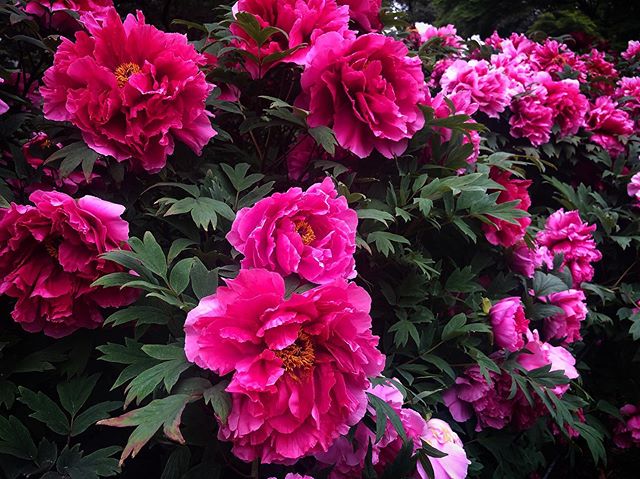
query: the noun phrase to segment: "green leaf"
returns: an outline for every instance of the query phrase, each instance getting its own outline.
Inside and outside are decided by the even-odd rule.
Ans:
[[[83,433],[90,427],[95,424],[100,420],[108,418],[110,413],[118,408],[122,407],[122,402],[118,401],[106,401],[91,406],[76,416],[71,425],[71,431],[70,435],[74,437]]]
[[[115,418],[98,421],[99,425],[118,427],[135,427],[120,458],[120,465],[129,457],[134,457],[161,427],[167,437],[183,445],[184,439],[179,429],[182,413],[187,403],[193,398],[185,393],[151,401],[148,405]]]
[[[564,281],[554,275],[541,272],[542,271],[537,271],[534,276],[533,281],[533,289],[536,296],[541,297],[547,296],[552,293],[568,290],[568,288]]]
[[[467,293],[482,290],[482,288],[475,280],[477,276],[473,271],[471,266],[467,266],[462,269],[457,269],[453,271],[447,280],[445,285],[445,289],[452,292],[458,292]]]
[[[409,240],[402,236],[387,232],[380,231],[370,233],[367,237],[367,242],[370,244],[375,242],[376,249],[387,258],[390,253],[395,253],[395,248],[394,244],[410,244]]]
[[[67,435],[70,429],[69,421],[67,417],[56,403],[50,398],[42,392],[35,392],[21,386],[18,389],[20,394],[19,401],[23,403],[33,411],[29,416],[45,424],[54,432],[61,435]]]
[[[101,449],[83,457],[83,452],[79,449],[80,445],[76,445],[70,448],[66,446],[61,453],[56,464],[56,470],[64,477],[68,477],[71,479],[97,479],[100,477],[109,477],[118,474],[120,471],[117,459],[110,457],[120,451],[121,447],[113,446]]]
[[[382,223],[388,226],[388,222],[394,222],[394,217],[389,213],[385,211],[374,209],[360,209],[356,211],[359,219],[365,219],[374,220]]]
[[[451,318],[444,328],[441,337],[442,341],[447,341],[463,334],[467,331],[463,329],[466,323],[466,315],[463,313],[459,313]]]
[[[137,325],[150,324],[165,324],[169,321],[170,317],[167,312],[159,308],[150,306],[141,306],[131,306],[127,308],[119,310],[112,314],[105,320],[104,325],[110,325],[117,326],[135,321]]]
[[[198,299],[201,299],[212,294],[216,291],[218,284],[218,270],[216,269],[209,271],[203,263],[197,258],[195,258],[192,267],[190,275],[191,277],[192,288],[194,293]]]
[[[14,416],[10,416],[7,418],[0,416],[0,454],[6,454],[23,459],[30,460],[35,460],[37,456],[37,449],[28,429]]]
[[[136,251],[143,264],[151,271],[164,278],[167,272],[167,261],[163,251],[151,232],[148,231],[144,234],[142,247],[139,246],[140,249]]]
[[[387,419],[389,420],[398,434],[403,440],[405,443],[408,439],[404,427],[397,413],[386,401],[371,393],[367,392],[367,396],[370,404],[375,409],[376,415],[376,443],[380,441],[386,428]]]
[[[225,391],[229,383],[228,381],[221,381],[221,382],[205,390],[203,394],[206,403],[211,405],[215,413],[223,424],[225,424],[229,415],[231,407],[231,396]]]
[[[160,479],[182,479],[185,473],[188,471],[191,458],[190,448],[184,446],[177,446],[169,457],[166,464]]]
[[[95,386],[100,375],[95,373],[94,375],[87,377],[77,377],[65,383],[58,384],[57,389],[61,404],[70,415],[73,418],[80,410],[91,394]]]
[[[194,241],[184,238],[177,238],[172,244],[169,250],[167,257],[167,262],[171,263],[184,251],[191,246],[197,245]]]
[[[335,155],[335,148],[337,144],[337,141],[333,132],[334,131],[325,126],[319,126],[317,127],[309,128],[308,133],[313,137],[317,144],[321,146],[325,151],[331,155]]]
[[[172,268],[169,281],[170,285],[177,294],[181,294],[187,287],[189,283],[191,269],[194,263],[194,258],[185,258],[180,261]]]

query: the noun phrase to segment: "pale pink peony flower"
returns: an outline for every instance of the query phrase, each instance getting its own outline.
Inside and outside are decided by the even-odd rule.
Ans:
[[[213,295],[202,299],[197,307],[189,312],[185,325],[185,350],[188,360],[221,376],[230,375],[230,383],[226,389],[231,394],[232,406],[227,422],[220,425],[219,439],[233,441],[233,453],[245,462],[260,458],[263,463],[292,463],[303,456],[326,451],[337,437],[344,434],[364,416],[367,403],[365,392],[370,384],[368,378],[379,375],[384,365],[384,357],[376,348],[379,339],[371,334],[370,298],[364,289],[342,280],[285,298],[285,285],[282,276],[262,269],[243,270]]]
[[[363,32],[372,32],[381,30],[383,25],[380,20],[380,12],[382,5],[382,0],[336,0],[337,5],[347,5],[349,8],[349,14],[351,18]]]
[[[446,454],[446,456],[440,458],[432,457],[428,458],[433,469],[434,474],[433,479],[466,479],[469,463],[463,444],[459,437],[446,422],[435,418],[433,418],[426,422],[426,427],[421,439],[436,449]],[[421,479],[426,479],[429,477],[419,460],[417,464],[418,476]]]
[[[92,283],[103,275],[124,270],[120,266],[101,258],[102,253],[121,248],[128,239],[128,223],[121,218],[125,207],[90,196],[85,196],[77,200],[58,192],[35,191],[29,197],[34,206],[11,203],[10,208],[0,209],[0,293],[18,299],[12,314],[13,319],[29,332],[43,332],[49,336],[57,338],[68,335],[78,329],[99,327],[103,321],[101,308],[124,306],[132,302],[138,294],[133,290],[91,287]]]
[[[60,121],[69,121],[80,129],[87,144],[99,153],[112,156],[119,161],[128,161],[134,169],[155,173],[165,166],[167,156],[173,153],[175,140],[180,140],[198,154],[215,134],[205,108],[205,101],[211,89],[199,67],[205,60],[187,41],[184,35],[163,32],[150,25],[146,25],[142,13],[138,12],[137,17],[129,15],[123,24],[116,11],[111,8],[103,25],[90,27],[91,36],[84,32],[76,32],[76,43],[64,38],[54,57],[54,65],[45,72],[44,83],[40,90],[44,99],[45,118]]]
[[[286,275],[294,273],[311,282],[322,284],[341,278],[353,279],[356,275],[354,258],[357,213],[348,207],[346,199],[338,196],[332,180],[326,177],[323,182],[313,185],[306,192],[296,187],[261,200],[252,207],[240,209],[227,237],[228,241],[246,257],[241,261],[242,268],[263,268]]]
[[[582,290],[570,289],[569,290],[552,293],[545,299],[547,303],[561,308],[564,311],[544,320],[544,336],[547,341],[554,339],[561,339],[566,344],[574,342],[581,339],[580,330],[581,323],[586,318],[587,314],[586,298]]]
[[[426,23],[416,23],[415,26],[420,35],[420,39],[423,44],[434,38],[440,38],[444,46],[455,48],[461,48],[464,40],[459,36],[457,35],[457,31],[454,25],[450,24],[440,27],[436,27]]]
[[[307,121],[310,127],[327,126],[333,129],[339,145],[364,159],[375,149],[387,158],[404,153],[409,140],[424,124],[424,117],[418,105],[424,100],[424,78],[419,58],[407,56],[407,47],[401,42],[380,34],[365,34],[354,40],[346,40],[336,33],[328,33],[320,38],[309,55],[308,65],[301,77],[302,93],[297,103],[310,111]]]
[[[552,214],[546,221],[545,228],[537,234],[537,241],[540,246],[546,247],[551,258],[558,254],[563,254],[563,261],[561,267],[567,266],[571,271],[573,279],[573,286],[577,288],[582,282],[592,280],[594,273],[592,263],[598,261],[603,257],[596,247],[592,234],[596,229],[596,225],[589,225],[583,222],[578,211],[572,211],[566,212],[562,208]]]
[[[371,462],[377,472],[382,473],[386,467],[394,461],[403,444],[402,438],[398,434],[393,425],[388,421],[383,437],[376,443],[376,436],[363,422],[359,423],[351,440],[345,437],[338,438],[326,453],[317,454],[316,457],[320,462],[334,466],[328,479],[349,479],[362,476],[364,470],[367,451],[370,443],[372,448]],[[388,403],[398,415],[404,427],[408,439],[413,441],[414,452],[421,447],[421,437],[425,432],[426,424],[423,418],[414,410],[402,407],[404,401],[402,393],[390,383],[373,386],[367,391]],[[375,411],[370,407],[369,412],[375,419]]]
[[[630,40],[627,48],[621,55],[623,58],[630,62],[637,60],[640,54],[640,41]]]
[[[504,247],[510,247],[522,240],[531,222],[530,217],[517,218],[515,224],[494,217],[489,215],[488,217],[494,224],[483,224],[482,229],[487,240],[494,245],[500,245]],[[528,193],[528,189],[531,185],[531,181],[511,178],[511,173],[505,170],[491,169],[490,178],[505,188],[499,192],[500,193],[495,203],[500,204],[513,201],[520,201],[515,208],[526,212],[532,204]]]
[[[524,307],[519,297],[508,297],[499,301],[492,306],[490,310],[490,319],[494,337],[495,344],[500,348],[504,348],[512,352],[519,350],[524,346],[524,334],[528,331],[529,321],[525,316]]]
[[[440,80],[443,93],[447,95],[463,90],[470,93],[472,101],[478,104],[478,110],[493,118],[498,118],[499,114],[504,111],[511,101],[511,96],[509,89],[511,83],[509,78],[501,71],[492,67],[486,60],[456,60],[444,72]]]
[[[627,191],[629,196],[636,199],[636,203],[640,203],[640,172],[632,176],[631,180],[627,186]]]
[[[620,408],[620,414],[624,417],[624,421],[617,424],[613,430],[613,441],[616,446],[624,449],[640,445],[640,407],[632,404],[627,404]]]
[[[262,28],[271,27],[279,28],[288,34],[288,38],[281,34],[272,35],[261,47],[243,30],[239,23],[232,23],[231,31],[238,39],[237,46],[263,62],[262,66],[253,59],[245,59],[244,66],[254,79],[262,77],[269,69],[282,62],[290,62],[305,66],[309,52],[320,36],[328,32],[335,32],[342,40],[355,38],[355,32],[349,30],[349,6],[338,6],[335,0],[239,0],[233,7],[234,14],[245,12],[253,15]],[[270,55],[281,53],[289,49],[296,49],[284,58],[266,63],[262,60]]]
[[[527,336],[528,342],[524,345],[523,354],[519,355],[517,360],[523,367],[529,371],[550,365],[550,371],[562,371],[565,376],[569,379],[576,379],[579,375],[575,367],[575,359],[568,350],[560,346],[553,346],[548,343],[540,341],[538,332],[535,330],[532,332],[528,331]],[[569,389],[570,384],[560,384],[551,389],[556,395],[561,396]]]
[[[634,123],[630,118],[627,112],[618,108],[617,104],[609,96],[602,96],[597,98],[591,106],[586,118],[586,130],[592,133],[590,139],[608,152],[611,156],[615,157],[625,152],[625,145],[620,141],[620,137],[625,137],[634,133]]]
[[[554,118],[554,109],[548,106],[548,94],[546,88],[542,85],[535,83],[528,86],[528,91],[513,100],[510,107],[512,114],[509,120],[510,127],[510,134],[515,138],[526,138],[535,146],[539,146],[548,142],[551,134]]]

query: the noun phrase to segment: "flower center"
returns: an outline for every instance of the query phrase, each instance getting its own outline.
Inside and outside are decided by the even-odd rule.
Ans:
[[[43,244],[45,248],[45,249],[50,256],[55,259],[58,259],[59,251],[58,253],[59,242],[51,238],[48,238],[44,240]]]
[[[295,342],[284,349],[274,351],[275,355],[282,360],[285,371],[295,380],[299,380],[301,376],[309,371],[314,364],[315,360],[315,354],[313,344],[309,335],[303,332],[300,332]]]
[[[295,223],[295,228],[296,232],[300,235],[304,245],[308,245],[316,239],[316,235],[311,226],[306,220],[296,220]]]
[[[129,79],[132,75],[140,72],[141,70],[140,66],[135,63],[130,62],[126,62],[119,65],[115,70],[115,76],[119,87],[123,87],[127,83]]]

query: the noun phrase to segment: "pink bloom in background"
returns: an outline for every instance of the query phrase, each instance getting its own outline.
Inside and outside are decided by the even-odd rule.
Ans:
[[[640,41],[629,40],[627,49],[621,54],[623,58],[630,62],[638,60],[637,58],[640,54]]]
[[[379,14],[382,6],[382,0],[336,0],[337,5],[347,5],[349,8],[349,16],[358,26],[363,32],[370,32],[379,31],[382,27]]]
[[[590,225],[582,221],[578,211],[572,211],[566,212],[561,209],[552,214],[546,221],[545,228],[538,233],[537,241],[540,246],[546,247],[551,259],[557,254],[563,254],[562,267],[568,266],[572,274],[574,287],[578,287],[582,282],[592,280],[594,273],[592,263],[598,261],[603,257],[597,249],[592,233],[596,230],[596,225]]]
[[[628,195],[635,199],[636,203],[640,204],[640,172],[633,175],[627,187],[627,191]]]
[[[5,113],[9,110],[9,106],[4,101],[0,100],[0,115],[4,114]],[[0,85],[4,83],[4,79],[0,77]]]
[[[234,13],[247,12],[254,16],[262,28],[269,27],[279,28],[288,34],[288,38],[281,34],[273,35],[260,47],[242,28],[238,22],[231,24],[231,32],[239,38],[237,46],[259,59],[294,48],[296,50],[280,60],[261,65],[252,60],[246,60],[245,67],[254,78],[260,78],[271,68],[280,62],[290,62],[306,66],[308,53],[320,36],[328,32],[335,32],[342,40],[355,38],[355,32],[349,30],[349,6],[338,6],[335,0],[240,0],[233,7]]]
[[[334,466],[328,479],[350,479],[361,476],[365,466],[365,460],[370,443],[372,447],[372,464],[378,473],[382,473],[386,467],[394,461],[403,444],[402,438],[398,434],[392,424],[388,422],[383,436],[380,441],[376,443],[376,436],[362,421],[356,428],[352,441],[345,437],[338,438],[326,453],[317,454],[316,457],[320,462]],[[398,415],[405,429],[408,439],[414,441],[414,451],[421,447],[420,438],[425,432],[426,422],[415,410],[402,407],[404,400],[401,392],[390,383],[373,386],[367,391],[388,403]],[[375,418],[374,408],[369,408],[369,413]]]
[[[554,259],[550,256],[546,247],[540,247],[536,245],[531,249],[523,240],[515,245],[511,253],[510,264],[513,271],[526,277],[533,278],[536,269],[538,269],[545,264],[548,268],[552,268]]]
[[[494,223],[493,225],[483,224],[482,228],[486,238],[492,245],[500,245],[504,247],[510,247],[522,240],[531,221],[530,217],[516,218],[515,224],[494,217],[489,215],[488,218]],[[519,201],[516,208],[526,212],[532,204],[528,193],[528,189],[531,185],[531,181],[511,178],[511,173],[505,170],[493,169],[490,174],[490,178],[505,188],[499,192],[500,193],[495,203],[500,204],[513,201]]]
[[[593,48],[589,53],[581,57],[585,63],[591,87],[600,95],[612,95],[615,87],[615,83],[619,75],[613,64],[606,60],[605,53]]]
[[[578,79],[582,82],[586,80],[586,66],[582,60],[564,44],[554,40],[546,40],[541,44],[535,43],[531,53],[530,60],[535,66],[538,71],[543,71],[551,74],[554,78],[558,79],[558,73],[562,72],[567,68],[579,73]]]
[[[456,378],[454,385],[443,393],[443,401],[448,408],[454,420],[461,422],[467,421],[475,413],[477,419],[476,432],[488,427],[498,429],[502,429],[511,422],[513,410],[513,401],[509,399],[512,381],[509,375],[504,372],[500,374],[490,371],[489,374],[493,383],[488,383],[480,371],[479,365],[472,365],[462,375]]]
[[[544,336],[547,341],[554,339],[560,339],[567,343],[571,343],[581,339],[580,330],[581,323],[586,318],[587,314],[586,298],[582,290],[570,289],[569,290],[553,293],[546,298],[547,303],[561,308],[563,312],[560,312],[544,320]]]
[[[205,60],[187,41],[184,35],[163,32],[146,23],[140,11],[136,17],[129,15],[123,24],[115,10],[111,8],[102,27],[94,26],[90,28],[91,35],[81,31],[76,34],[76,43],[64,38],[55,55],[53,66],[46,71],[41,92],[44,99],[45,117],[52,120],[69,121],[80,129],[87,144],[99,153],[112,156],[119,161],[128,161],[134,169],[155,173],[165,166],[167,156],[174,152],[175,140],[180,140],[198,154],[214,135],[204,103],[211,89],[199,67]]]
[[[521,349],[524,345],[524,337],[525,333],[528,329],[529,321],[525,316],[524,307],[519,297],[508,297],[499,301],[492,306],[489,314],[494,337],[494,341],[497,346],[513,352]]]
[[[284,479],[314,479],[313,477],[306,475],[302,475],[295,473],[288,473],[285,477]],[[278,478],[272,477],[268,479],[276,479]]]
[[[624,418],[623,422],[619,422],[613,429],[613,441],[617,447],[626,449],[631,447],[640,445],[640,407],[631,404],[627,404],[620,408],[620,413]]]
[[[444,46],[455,48],[461,48],[463,41],[461,37],[457,35],[457,31],[454,25],[450,24],[442,27],[436,27],[432,25],[424,23],[416,23],[415,26],[420,36],[421,42],[425,43],[434,38],[440,38]]]
[[[404,152],[410,139],[424,124],[424,117],[418,105],[424,100],[424,78],[419,58],[407,56],[408,50],[403,43],[379,34],[365,34],[354,40],[346,40],[337,33],[328,33],[320,38],[309,55],[308,64],[301,78],[302,93],[297,103],[310,111],[307,121],[310,127],[327,126],[333,129],[339,145],[363,159],[375,149],[388,159]]]
[[[421,439],[431,446],[447,455],[440,458],[428,457],[434,472],[433,479],[465,479],[467,476],[468,466],[470,462],[463,447],[463,444],[459,437],[451,428],[447,423],[439,419],[433,418],[426,422],[426,427]],[[420,461],[417,464],[418,476],[422,479],[427,479],[429,476],[424,469]]]
[[[531,84],[527,92],[514,99],[511,106],[512,115],[509,120],[510,127],[510,134],[515,138],[526,138],[535,146],[539,146],[549,141],[554,120],[554,109],[548,106],[548,94],[546,88],[539,84]]]
[[[472,101],[478,104],[478,110],[493,118],[497,118],[511,102],[511,95],[509,91],[510,80],[502,71],[495,69],[485,60],[456,60],[449,66],[440,79],[441,90],[447,95],[461,91],[469,91]]]
[[[368,378],[379,375],[384,365],[384,357],[376,348],[379,339],[371,334],[370,298],[364,289],[341,280],[294,295],[285,300],[285,283],[280,275],[261,269],[243,270],[213,295],[202,299],[197,307],[189,312],[185,325],[185,350],[188,360],[221,376],[230,374],[231,381],[226,390],[231,394],[232,406],[227,422],[220,425],[219,439],[233,441],[233,453],[242,460],[251,461],[258,458],[264,463],[291,463],[303,456],[326,451],[337,437],[344,434],[364,416],[367,403],[365,392],[370,384]]]
[[[576,379],[579,375],[575,367],[575,359],[568,350],[560,346],[553,346],[548,343],[540,341],[538,333],[535,329],[533,332],[527,332],[527,337],[528,341],[524,347],[523,353],[518,356],[518,361],[523,367],[529,371],[540,368],[547,365],[551,366],[550,371],[562,371],[565,376],[569,379]],[[570,386],[569,384],[562,384],[554,387],[552,390],[556,395],[560,396],[566,392]]]
[[[103,323],[101,308],[125,306],[137,297],[135,290],[90,287],[94,281],[106,274],[124,270],[119,266],[98,256],[103,253],[121,248],[128,239],[128,223],[121,218],[125,207],[90,196],[85,196],[77,200],[58,192],[35,191],[30,197],[35,206],[12,203],[10,207],[0,210],[0,293],[18,299],[11,317],[28,332],[42,332],[57,339],[81,328],[94,329]]]
[[[629,111],[629,113],[636,123],[636,130],[640,129],[640,77],[622,77],[618,83],[618,87],[615,91],[615,98],[622,102],[622,106]]]
[[[592,104],[587,116],[586,125],[586,130],[592,132],[590,139],[607,151],[610,155],[614,157],[624,153],[625,147],[618,137],[625,137],[634,133],[634,123],[631,119],[626,111],[619,109],[616,103],[609,96],[602,96],[595,99],[595,104]]]
[[[79,16],[80,24],[91,24],[97,22],[104,22],[110,9],[114,8],[113,0],[29,0],[25,8],[25,12],[36,17],[45,23],[48,28],[52,28],[64,32],[74,32],[83,27],[70,15],[66,11],[76,12]]]
[[[244,208],[238,212],[227,239],[235,248],[245,256],[241,263],[243,268],[264,268],[286,275],[294,273],[311,282],[322,284],[341,278],[353,279],[356,275],[354,258],[357,213],[348,207],[346,199],[338,195],[331,178],[325,178],[324,182],[313,185],[305,192],[296,186],[283,193],[277,193],[260,201],[250,208]]]
[[[562,137],[576,134],[580,128],[584,125],[586,112],[589,110],[589,103],[586,97],[580,93],[580,85],[578,81],[569,79],[558,81],[553,81],[549,75],[545,74],[542,78],[542,83],[547,91],[546,106],[550,107],[554,112],[553,117],[560,130],[560,135]]]

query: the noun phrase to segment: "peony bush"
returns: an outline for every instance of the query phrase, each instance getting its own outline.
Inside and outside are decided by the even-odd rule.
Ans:
[[[171,10],[144,12],[114,1],[0,1],[0,305],[0,478],[98,478],[407,479],[636,477],[640,443],[640,263],[640,41],[631,41],[624,52],[570,37],[528,37],[521,33],[464,39],[453,25],[406,24],[400,13],[376,0],[242,0],[215,10],[201,5],[191,18],[171,18]]]

